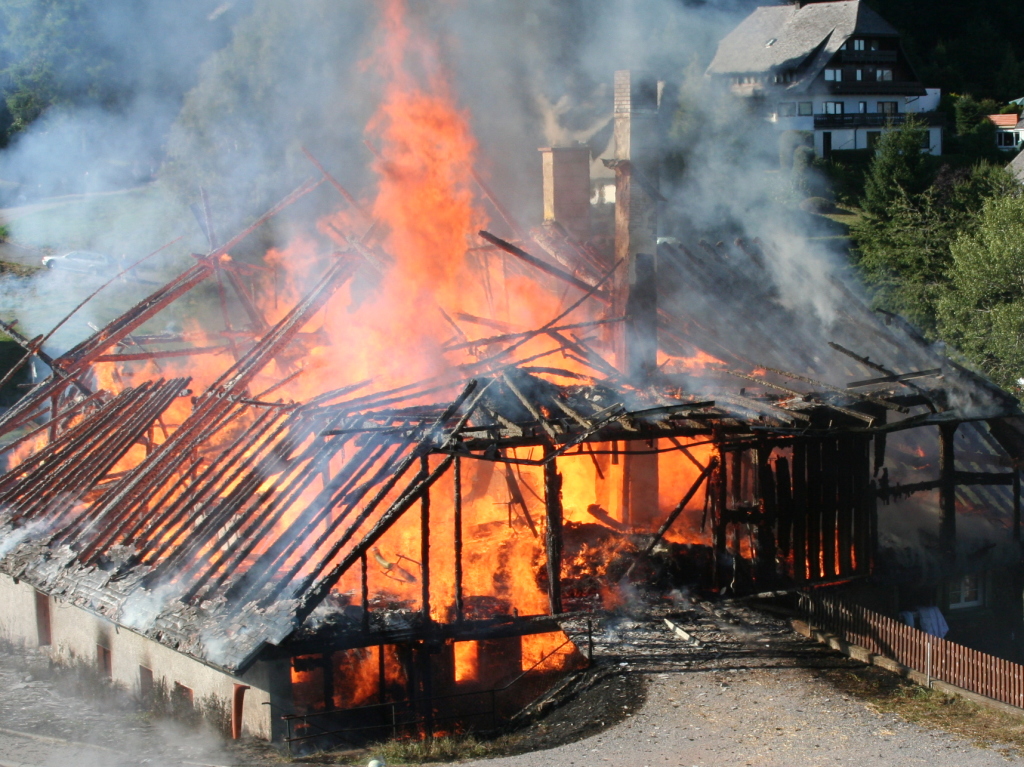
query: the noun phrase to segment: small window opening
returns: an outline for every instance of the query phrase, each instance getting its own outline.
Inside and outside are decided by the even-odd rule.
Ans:
[[[49,598],[46,594],[36,591],[35,596],[36,617],[37,629],[37,638],[39,646],[48,646],[52,644],[52,639],[50,605]]]
[[[188,712],[193,710],[194,706],[194,695],[192,689],[175,681],[172,691],[172,707],[175,712]]]
[[[154,676],[152,670],[140,664],[139,669],[139,684],[140,698],[145,701],[151,700],[154,692]]]
[[[100,673],[108,678],[112,676],[112,657],[110,649],[100,644],[97,644],[97,667]]]

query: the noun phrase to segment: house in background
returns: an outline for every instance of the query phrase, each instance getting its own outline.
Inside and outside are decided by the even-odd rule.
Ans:
[[[1002,150],[1009,151],[1018,149],[1024,141],[1024,120],[1014,113],[1008,114],[998,114],[988,115],[987,119],[996,126],[996,146]]]
[[[938,156],[942,151],[942,115],[937,112],[941,90],[924,87],[902,49],[899,32],[861,0],[843,0],[839,2],[799,3],[759,7],[721,41],[706,74],[728,86],[735,95],[749,100],[751,111],[773,124],[780,131],[800,131],[812,136],[817,155],[827,157],[834,151],[871,148],[885,129],[902,124],[912,115],[928,129],[922,149]]]

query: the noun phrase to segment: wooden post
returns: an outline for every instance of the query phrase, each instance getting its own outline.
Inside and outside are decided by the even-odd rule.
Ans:
[[[809,580],[815,581],[821,579],[821,483],[821,462],[822,446],[820,440],[810,440],[806,446],[807,477],[806,492],[806,551]]]
[[[546,524],[546,546],[549,604],[551,615],[562,613],[561,586],[560,579],[563,544],[562,543],[562,533],[563,513],[561,492],[562,478],[557,469],[556,459],[551,457],[555,448],[545,445],[545,456],[547,460],[544,465]]]
[[[1013,472],[1013,539],[1017,541],[1021,540],[1020,526],[1021,520],[1021,489],[1020,472],[1015,466]]]
[[[792,551],[791,541],[792,521],[792,489],[789,460],[781,455],[776,459],[775,468],[775,480],[777,504],[777,545],[782,557],[788,557]]]
[[[764,441],[757,447],[758,473],[758,490],[761,498],[763,515],[757,526],[757,544],[755,575],[759,585],[772,581],[775,576],[777,506],[777,492],[774,475],[769,461],[772,451],[771,445]]]
[[[854,476],[858,469],[858,463],[856,459],[856,437],[842,436],[838,439],[837,464],[837,539],[838,543],[837,562],[837,574],[843,576],[851,574],[853,567],[852,549],[853,545],[854,509],[854,497],[853,490]]]
[[[808,513],[807,502],[806,469],[807,448],[805,441],[799,440],[794,443],[793,450],[792,484],[793,506],[792,542],[794,579],[798,582],[804,582],[807,577],[807,537],[806,530]]]
[[[837,573],[836,553],[838,532],[837,517],[838,441],[835,437],[828,437],[821,442],[821,559],[823,575],[826,579],[834,577]]]
[[[454,465],[454,545],[455,609],[457,622],[464,620],[463,569],[462,553],[463,547],[462,508],[462,483],[461,460],[460,456],[455,456]]]
[[[726,550],[726,539],[728,512],[728,483],[727,456],[723,446],[720,442],[717,446],[719,458],[717,474],[715,505],[716,515],[714,519],[712,540],[713,554],[713,588],[720,589],[722,585],[721,573],[723,556]]]
[[[421,595],[422,615],[425,623],[430,624],[430,545],[430,492],[429,487],[421,496],[421,581],[422,588]],[[428,456],[422,456],[421,461],[421,478],[426,478],[430,472]]]
[[[361,571],[361,581],[362,631],[369,631],[369,611],[368,588],[368,565],[367,556],[364,552],[360,557]]]
[[[956,492],[954,439],[958,424],[954,423],[939,424],[940,470],[940,506],[941,516],[939,534],[940,548],[948,563],[956,560]]]
[[[871,549],[871,511],[874,500],[874,490],[870,478],[871,470],[870,437],[860,437],[853,446],[855,454],[852,482],[852,490],[854,509],[853,532],[853,546],[855,570],[859,573],[870,573]]]

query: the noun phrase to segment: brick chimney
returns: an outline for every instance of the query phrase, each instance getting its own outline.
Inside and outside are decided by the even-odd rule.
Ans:
[[[615,261],[623,260],[614,289],[613,314],[626,317],[625,326],[614,342],[617,364],[637,385],[643,385],[657,369],[657,205],[662,199],[658,190],[660,158],[659,121],[659,82],[648,74],[621,69],[614,75],[614,128],[616,158],[605,162],[616,171],[615,232]],[[659,479],[657,454],[627,454],[623,463],[623,522],[646,527],[658,517]]]
[[[586,146],[541,148],[543,191],[543,209],[545,221],[557,221],[577,240],[587,240],[590,236],[590,149]]]

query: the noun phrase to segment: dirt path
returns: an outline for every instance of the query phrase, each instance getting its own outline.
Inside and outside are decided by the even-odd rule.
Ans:
[[[841,693],[822,674],[839,668],[859,665],[790,632],[786,623],[739,607],[697,609],[679,618],[705,646],[688,645],[668,631],[659,615],[624,622],[603,639],[601,651],[620,650],[623,675],[642,674],[648,681],[646,701],[622,722],[596,735],[540,752],[470,763],[475,767],[581,767],[606,764],[622,767],[753,765],[796,767],[823,765],[920,765],[968,767],[1024,765],[1024,759],[1011,758],[943,732],[909,724],[890,714],[879,713]],[[575,716],[586,716],[584,707]]]

